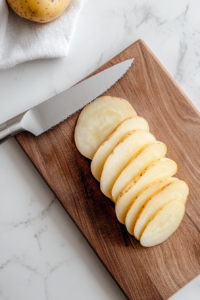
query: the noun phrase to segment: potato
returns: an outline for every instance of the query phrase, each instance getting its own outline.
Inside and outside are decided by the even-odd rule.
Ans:
[[[143,232],[146,225],[156,212],[157,211],[164,205],[168,202],[173,199],[176,199],[182,201],[185,205],[189,192],[189,190],[187,184],[183,181],[178,180],[174,182],[173,182],[169,185],[165,186],[162,191],[158,192],[158,193],[148,200],[140,212],[135,224],[134,231],[134,236],[139,239],[141,237],[142,233]]]
[[[165,157],[167,150],[166,146],[162,143],[156,141],[154,136],[149,131],[148,123],[142,118],[137,116],[135,112],[127,101],[123,99],[105,96],[97,99],[85,107],[79,116],[75,130],[75,142],[78,149],[83,155],[91,159],[91,170],[95,178],[100,182],[100,186],[102,193],[115,202],[115,209],[118,220],[125,225],[129,233],[135,236],[143,246],[148,247],[156,245],[166,240],[178,227],[183,217],[185,210],[185,205],[189,192],[187,184],[183,181],[172,177],[177,171],[177,164],[173,161]]]
[[[115,209],[116,209],[116,214],[118,219],[121,223],[125,224],[125,219],[129,209],[132,204],[135,200],[135,199],[138,195],[146,186],[155,181],[159,179],[164,179],[162,178],[173,176],[177,171],[177,164],[173,161],[169,159],[165,158],[162,158],[148,167],[146,171],[128,184],[124,190],[118,196]]]
[[[12,10],[21,17],[35,22],[42,23],[47,23],[52,21],[59,17],[65,9],[66,9],[70,2],[70,0],[7,0],[8,3]]]
[[[125,134],[132,130],[139,130],[149,131],[149,127],[147,121],[142,118],[137,116],[125,120],[116,128],[114,130],[107,138],[98,149],[95,154],[92,160],[91,166],[91,170],[94,177],[99,181],[100,181],[101,176],[104,164],[109,155]]]
[[[95,153],[99,147],[113,130],[123,121],[126,119],[137,115],[135,111],[126,100],[120,98],[105,96],[96,99],[85,107],[80,114],[77,123],[75,130],[75,140],[76,146],[82,155],[88,158],[92,159]]]
[[[128,184],[128,183],[141,173],[146,168],[152,163],[157,160],[164,157],[166,155],[167,149],[165,144],[159,142],[155,142],[152,144],[147,146],[136,158],[134,157],[129,163],[126,167],[121,173],[117,179],[113,187],[112,192],[112,198],[113,198],[115,202],[119,194]]]
[[[149,185],[139,193],[135,200],[132,204],[126,216],[125,223],[127,229],[129,233],[133,235],[134,227],[135,227],[135,223],[140,212],[143,207],[148,200],[157,193],[161,191],[164,187],[177,180],[177,178],[176,178],[170,177],[172,178],[165,178],[161,180],[160,179],[154,182]]]
[[[111,153],[107,159],[104,165],[101,177],[100,184],[101,191],[109,198],[112,198],[111,192],[114,184],[116,180],[122,171],[125,166],[127,165],[131,158],[135,156],[140,151],[149,144],[153,143],[155,141],[155,137],[151,133],[139,130],[137,131],[132,131],[126,134],[124,137]]]
[[[179,200],[171,200],[157,211],[155,215],[148,223],[142,234],[140,241],[141,245],[147,247],[151,247],[159,244],[163,242],[176,231],[180,224],[184,215],[185,210],[185,206],[183,202]]]

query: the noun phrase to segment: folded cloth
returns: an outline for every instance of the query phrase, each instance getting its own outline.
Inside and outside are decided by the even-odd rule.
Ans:
[[[0,68],[5,69],[26,61],[43,58],[48,58],[63,57],[67,55],[70,43],[73,33],[75,25],[83,0],[72,0],[67,8],[59,18],[49,23],[43,24],[36,23],[22,18],[15,14],[7,5],[6,0],[0,0]]]

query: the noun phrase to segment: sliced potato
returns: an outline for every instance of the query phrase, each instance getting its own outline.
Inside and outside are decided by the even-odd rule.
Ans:
[[[134,157],[120,174],[115,183],[112,190],[112,197],[116,202],[117,197],[122,190],[128,185],[128,183],[141,173],[146,168],[152,163],[165,156],[167,151],[166,145],[160,142],[155,142],[152,144],[147,146],[136,158]]]
[[[143,148],[155,141],[155,137],[151,133],[139,130],[137,131],[132,131],[126,134],[119,144],[115,148],[108,157],[104,165],[101,177],[100,184],[101,190],[106,196],[110,198],[112,197],[111,192],[114,184],[116,180],[125,166],[127,165],[131,158],[137,154]]]
[[[92,160],[91,166],[91,170],[94,177],[99,181],[100,181],[101,176],[104,164],[109,155],[126,133],[133,130],[140,130],[149,131],[149,127],[147,122],[143,118],[136,116],[125,120],[116,128],[114,130],[100,146],[96,152]]]
[[[107,137],[120,123],[126,119],[137,115],[135,111],[126,100],[120,98],[106,96],[98,98],[86,106],[84,108],[80,114],[77,123],[75,130],[75,140],[76,146],[82,155],[91,159],[92,159],[96,151],[102,143]]]
[[[125,223],[127,229],[129,233],[133,235],[134,227],[138,216],[141,210],[147,201],[153,196],[157,193],[161,191],[164,187],[177,180],[177,178],[169,177],[171,178],[165,178],[161,180],[156,181],[147,186],[147,187],[140,192],[138,196],[133,203],[130,208],[126,216]]]
[[[128,184],[125,188],[119,195],[117,199],[116,206],[116,214],[119,221],[124,224],[126,216],[131,205],[140,192],[148,185],[153,182],[159,179],[172,176],[177,172],[177,164],[173,161],[169,159],[165,158],[162,158],[148,167],[144,174],[139,175],[138,178],[136,178]]]
[[[178,180],[174,182],[173,182],[169,185],[165,186],[162,191],[159,192],[147,201],[144,207],[139,214],[139,215],[134,228],[134,235],[138,240],[141,236],[143,231],[146,226],[146,225],[156,212],[157,211],[164,205],[168,202],[173,199],[176,199],[181,201],[185,204],[186,201],[189,193],[189,190],[187,184],[183,181]]]
[[[141,245],[147,247],[149,247],[157,245],[163,242],[176,231],[181,222],[184,215],[185,210],[185,206],[183,202],[179,200],[171,200],[158,210],[154,216],[148,223],[142,234],[140,241]]]

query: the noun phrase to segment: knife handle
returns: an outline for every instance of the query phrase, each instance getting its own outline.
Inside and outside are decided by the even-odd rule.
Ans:
[[[7,140],[11,137],[12,137],[12,134],[10,130],[9,131],[9,127],[7,127],[6,123],[4,123],[0,125],[0,144],[1,144]]]
[[[10,138],[14,136],[20,132],[24,131],[23,127],[22,126],[21,121],[25,113],[23,113],[11,119],[4,123],[0,124],[0,144],[1,144]]]

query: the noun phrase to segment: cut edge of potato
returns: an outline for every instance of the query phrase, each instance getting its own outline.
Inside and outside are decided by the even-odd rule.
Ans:
[[[121,173],[115,182],[112,189],[112,198],[113,198],[115,202],[116,200],[119,195],[123,190],[130,182],[135,180],[135,184],[137,182],[136,177],[139,175],[152,164],[165,156],[167,152],[167,148],[165,144],[157,141],[147,145],[139,152],[137,156],[132,158],[124,169],[123,169]]]
[[[153,216],[155,213],[157,211],[164,205],[172,199],[176,199],[181,201],[185,204],[186,203],[189,192],[188,186],[185,182],[178,179],[178,180],[172,182],[164,187],[157,193],[148,199],[139,213],[134,227],[134,235],[137,239],[141,239],[140,238],[144,229],[146,225]]]
[[[122,140],[127,133],[133,130],[140,130],[149,131],[149,127],[147,121],[144,119],[138,116],[134,116],[126,119],[119,124],[110,134],[106,139],[99,147],[95,153],[92,160],[91,165],[91,171],[94,177],[99,181],[100,181],[101,176],[103,169],[103,167],[107,159],[110,154],[121,140]]]
[[[153,197],[157,194],[165,187],[169,185],[173,182],[178,180],[179,179],[173,177],[169,177],[167,178],[163,178],[161,181],[160,179],[151,183],[141,191],[135,199],[134,199],[126,216],[125,223],[128,232],[132,235],[134,235],[134,231],[135,225],[140,214],[145,205],[149,200],[149,199]],[[136,236],[135,237],[136,239],[140,239]]]
[[[98,148],[112,131],[124,120],[131,117],[136,116],[137,114],[130,104],[125,100],[121,98],[107,96],[103,96],[96,99],[85,106],[81,112],[78,119],[75,129],[74,137],[76,146],[80,153],[87,158],[92,159],[94,155]]]
[[[140,239],[140,242],[142,246],[146,247],[150,247],[155,246],[163,242],[171,236],[178,228],[184,216],[185,210],[185,204],[181,201],[176,199],[172,199],[174,200],[171,200],[159,209],[148,223],[145,228]]]
[[[117,199],[115,209],[118,220],[123,224],[125,224],[125,219],[129,209],[131,205],[139,193],[149,184],[159,179],[161,180],[162,179],[166,177],[170,177],[174,175],[177,171],[177,165],[174,161],[167,158],[163,158],[158,160],[149,166],[146,171],[137,177],[141,177],[135,183],[135,179],[129,183],[119,195]],[[166,171],[163,173],[161,172]]]
[[[134,130],[136,131],[131,131],[125,135],[121,141],[117,145],[108,157],[104,165],[102,173],[100,182],[100,186],[102,193],[112,200],[112,189],[115,182],[118,177],[122,171],[133,157],[140,151],[148,144],[155,142],[155,137],[150,133],[145,131],[139,130]]]

